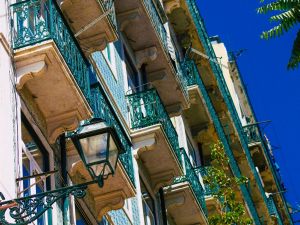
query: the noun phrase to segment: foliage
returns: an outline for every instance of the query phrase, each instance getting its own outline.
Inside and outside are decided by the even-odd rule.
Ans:
[[[262,32],[261,38],[266,39],[272,38],[274,37],[278,37],[287,32],[298,24],[300,23],[300,0],[276,0],[272,2],[264,5],[258,8],[257,11],[260,14],[265,14],[271,12],[275,12],[279,11],[279,14],[274,15],[270,17],[270,22],[277,22],[278,24],[269,30]],[[299,66],[300,62],[300,30],[299,28],[296,38],[295,38],[290,58],[288,64],[288,69],[294,69]],[[260,0],[261,4],[265,0]]]
[[[247,183],[248,179],[245,177],[241,177],[239,178],[235,177],[230,173],[228,165],[229,160],[224,151],[224,148],[221,142],[211,145],[211,152],[212,164],[214,165],[208,168],[207,174],[204,178],[204,182],[210,190],[213,197],[219,200],[219,211],[221,213],[209,216],[209,224],[214,225],[230,225],[234,224],[239,225],[248,225],[253,224],[252,219],[248,218],[245,213],[245,209],[243,204],[237,200],[235,190],[238,190],[239,185]]]

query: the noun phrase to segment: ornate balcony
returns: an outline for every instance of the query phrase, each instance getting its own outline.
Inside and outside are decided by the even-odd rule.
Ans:
[[[220,209],[219,200],[213,197],[212,195],[212,191],[209,186],[210,185],[205,184],[204,187],[205,194],[205,198],[208,214],[208,215],[212,215],[220,213]],[[205,167],[204,166],[196,168],[195,167],[195,171],[197,175],[201,174],[201,176],[203,179],[206,175],[207,177],[207,172],[209,167]]]
[[[84,1],[76,0],[61,0],[60,6],[68,24],[78,40],[81,47],[86,55],[90,55],[92,53],[96,51],[100,51],[104,49],[108,43],[116,41],[118,37],[117,31],[117,27],[115,11],[113,0],[88,0]]]
[[[62,133],[69,130],[74,130],[78,125],[79,121],[90,118],[93,113],[87,101],[90,96],[90,89],[88,69],[84,58],[77,44],[60,14],[59,10],[54,2],[50,0],[43,1],[27,0],[11,5],[12,14],[13,36],[14,58],[16,64],[17,82],[17,89],[26,105],[34,114],[35,119],[50,143],[54,143],[57,137]]]
[[[272,153],[265,137],[263,137],[259,129],[258,124],[252,124],[243,127],[246,140],[247,140],[249,148],[254,164],[258,167],[263,181],[265,185],[266,192],[271,193],[279,193],[284,190],[279,172],[275,165],[274,157]],[[278,195],[272,197],[272,201],[267,199],[267,204],[269,208],[270,216],[277,213],[270,213],[274,210],[274,206],[277,209],[275,205],[274,200],[284,207],[280,207],[280,212],[285,220],[286,223],[288,223],[289,219],[288,211],[286,206],[284,196]],[[280,216],[276,216],[280,219],[281,220]],[[271,205],[270,202],[274,202]]]
[[[248,144],[254,163],[259,169],[263,180],[266,185],[266,191],[271,193],[272,192],[277,192],[278,190],[277,188],[281,189],[280,179],[274,165],[274,157],[272,156],[270,151],[266,143],[266,140],[262,137],[259,129],[256,123],[252,125],[244,126],[244,131]]]
[[[182,65],[187,82],[188,86],[188,92],[190,99],[190,107],[184,111],[184,115],[187,120],[192,132],[193,136],[196,136],[204,130],[209,130],[210,125],[212,121],[209,112],[202,94],[198,84],[199,82],[199,74],[196,66],[194,62],[190,60],[186,60]]]
[[[120,23],[120,28],[123,33],[126,40],[133,50],[133,56],[135,59],[135,63],[139,68],[145,65],[145,69],[147,76],[147,81],[152,83],[157,90],[162,100],[167,107],[168,112],[177,113],[188,106],[188,97],[186,87],[186,83],[183,75],[178,57],[175,53],[171,56],[168,49],[169,49],[168,45],[172,45],[172,40],[168,37],[166,29],[164,25],[164,11],[162,8],[160,1],[150,0],[116,0],[115,4],[116,8],[117,18]],[[168,94],[172,91],[172,95]]]
[[[177,133],[164,107],[156,90],[154,88],[143,92],[132,94],[127,96],[130,112],[132,133],[131,136],[134,146],[133,146],[137,151],[136,157],[139,162],[141,162],[149,175],[153,190],[157,190],[163,186],[170,185],[175,177],[183,175],[181,164],[181,159]]]
[[[204,190],[199,180],[199,178],[195,172],[193,167],[188,156],[183,148],[181,148],[182,157],[183,159],[184,175],[174,179],[174,183],[170,186],[164,188],[166,205],[167,210],[169,216],[173,219],[175,223],[179,225],[188,224],[208,224],[206,216],[207,216],[207,210],[204,195]]]
[[[267,203],[268,201],[268,207],[270,211],[270,214],[273,219],[275,223],[276,224],[281,225],[285,224],[281,217],[281,216],[278,211],[273,198],[272,196],[269,196]]]

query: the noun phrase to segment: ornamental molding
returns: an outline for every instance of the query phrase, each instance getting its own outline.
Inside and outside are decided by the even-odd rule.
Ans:
[[[45,61],[50,61],[46,54],[43,54],[35,58],[33,63],[31,58],[26,59],[28,60],[22,61],[22,65],[16,69],[17,79],[16,86],[17,90],[21,90],[27,81],[28,81],[36,77],[39,77],[46,74],[47,68],[47,64],[49,64]]]

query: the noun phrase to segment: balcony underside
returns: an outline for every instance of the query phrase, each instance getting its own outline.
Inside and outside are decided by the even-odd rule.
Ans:
[[[102,15],[104,17],[89,28],[77,36],[79,43],[86,55],[88,55],[96,51],[101,51],[105,48],[107,43],[116,41],[118,37],[116,29],[112,23],[108,16],[104,16],[105,11],[101,4],[102,0],[84,0],[86,1],[78,0],[63,0],[60,6],[63,13],[70,27],[74,34],[75,34],[83,28],[90,24]]]
[[[104,186],[100,188],[97,184],[91,185],[88,188],[87,196],[83,200],[98,221],[100,221],[102,218],[108,211],[121,209],[124,205],[126,199],[133,197],[136,195],[135,189],[120,160],[119,160],[117,164],[117,168],[115,173],[113,176],[109,176],[108,179],[104,180]],[[71,141],[67,141],[67,149],[68,171],[71,171],[70,174],[72,182],[75,184],[91,181],[91,177],[79,156],[77,151]]]
[[[176,34],[178,41],[183,48],[189,48],[191,43],[193,48],[205,54],[206,52],[200,39],[197,33],[197,29],[192,19],[185,0],[163,0],[165,9],[168,15],[169,20]],[[201,64],[201,67],[199,67],[199,71],[201,75],[203,82],[208,86],[215,85],[215,80],[211,77],[212,72],[209,61],[206,59],[198,55],[192,53],[190,57],[195,60],[196,64]]]
[[[211,121],[209,114],[207,110],[207,106],[204,103],[204,99],[203,99],[200,91],[197,85],[193,85],[188,87],[188,93],[190,97],[190,107],[184,111],[184,116],[186,119],[190,127],[191,127],[192,135],[195,136],[201,131],[209,126],[209,124]]]
[[[211,196],[205,196],[206,205],[207,207],[209,217],[210,216],[219,214],[221,212],[220,209],[220,205],[217,199]]]
[[[68,67],[59,52],[53,41],[46,41],[34,46],[32,46],[15,51],[14,59],[16,63],[17,83],[17,89],[29,110],[33,112],[33,116],[50,143],[54,143],[59,135],[66,131],[71,131],[77,128],[80,121],[92,117],[92,112],[87,102]]]
[[[134,131],[131,135],[134,148],[137,152],[136,157],[138,161],[142,163],[148,174],[150,178],[152,187],[154,191],[158,191],[159,188],[165,186],[170,185],[175,177],[183,175],[182,169],[180,164],[176,156],[174,151],[170,145],[166,135],[162,129],[161,125],[154,125]]]
[[[266,193],[261,193],[258,186],[257,181],[254,176],[249,164],[248,161],[245,156],[242,156],[237,159],[237,161],[242,174],[247,177],[250,181],[249,189],[251,190],[250,192],[252,199],[254,203],[259,216],[263,218],[264,218],[267,223],[268,224],[272,224],[271,222],[271,218],[266,204],[262,195]]]
[[[253,160],[255,164],[260,170],[262,179],[266,187],[266,192],[272,193],[274,192],[278,192],[275,179],[274,178],[275,175],[272,172],[270,166],[262,149],[259,142],[255,143],[252,143],[249,147]]]
[[[202,224],[207,224],[206,217],[205,219],[204,213],[198,203],[188,182],[183,182],[164,188],[166,205],[168,216],[178,225]]]
[[[173,62],[171,59],[166,46],[164,48],[164,44],[167,45],[167,39],[162,40],[155,27],[159,26],[152,23],[152,16],[147,11],[145,4],[148,0],[117,0],[115,3],[118,21],[120,21],[120,27],[133,51],[134,56],[137,67],[145,66],[147,77],[147,82],[151,82],[157,90],[162,100],[166,106],[172,108],[171,113],[176,107],[180,107],[177,111],[188,107],[188,100],[184,93],[181,82],[177,76]],[[163,24],[161,31],[163,34]]]

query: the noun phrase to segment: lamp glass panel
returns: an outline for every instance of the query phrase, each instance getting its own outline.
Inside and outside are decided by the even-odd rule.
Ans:
[[[108,134],[106,133],[102,133],[104,134],[100,134],[93,136],[86,137],[79,140],[81,145],[86,163],[89,164],[99,161],[105,161],[107,158],[107,148]]]
[[[101,164],[96,164],[89,167],[93,170],[93,171],[96,177],[100,177],[98,176],[103,175],[103,171],[104,167],[103,169],[104,166],[106,167],[105,169],[106,171],[107,166],[105,166],[107,164],[105,163],[99,163]],[[104,175],[105,173],[105,172],[104,170]]]
[[[119,153],[117,146],[112,136],[110,136],[109,141],[109,160],[110,164],[114,171],[116,169],[116,165],[118,157],[118,153]]]

